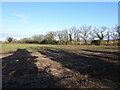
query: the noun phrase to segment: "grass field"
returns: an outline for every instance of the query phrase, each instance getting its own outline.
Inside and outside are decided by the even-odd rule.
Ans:
[[[19,87],[28,88],[45,88],[49,87],[54,88],[54,87],[61,88],[59,87],[68,88],[119,88],[120,84],[119,79],[119,57],[120,53],[119,49],[120,47],[116,46],[97,46],[91,45],[87,46],[83,45],[49,45],[29,44],[2,44],[1,54],[2,54],[1,58],[3,63],[2,67],[3,73],[3,88],[21,88]]]
[[[16,51],[18,49],[26,49],[30,50],[30,47],[34,48],[39,47],[37,48],[42,47],[52,47],[58,49],[71,51],[72,50],[79,50],[84,49],[88,50],[86,49],[93,50],[99,50],[104,51],[102,50],[106,51],[110,51],[111,48],[112,51],[119,52],[119,47],[117,46],[103,46],[105,45],[100,46],[96,46],[92,45],[93,46],[89,45],[90,46],[86,45],[88,46],[80,45],[46,45],[32,44],[2,44],[2,48],[1,48],[3,52],[10,52],[8,51],[12,52],[10,51]]]

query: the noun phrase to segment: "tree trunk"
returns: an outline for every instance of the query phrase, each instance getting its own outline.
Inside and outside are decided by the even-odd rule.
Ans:
[[[108,36],[107,45],[109,45],[109,40],[110,42],[109,37],[110,39],[109,33],[108,31]]]
[[[87,45],[87,40],[83,40],[85,41],[85,45]]]
[[[73,35],[69,34],[70,41],[72,41],[72,36]]]

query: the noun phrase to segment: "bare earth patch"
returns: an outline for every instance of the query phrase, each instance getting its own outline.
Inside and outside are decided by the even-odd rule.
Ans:
[[[62,52],[60,51],[45,50],[41,50],[34,52],[28,52],[28,51],[24,49],[20,49],[15,52],[11,54],[4,54],[2,55],[3,65],[3,88],[50,88],[48,87],[55,88],[80,88],[118,88],[119,86],[119,82],[115,83],[116,78],[114,74],[113,75],[109,75],[111,74],[111,71],[106,72],[112,68],[110,66],[108,69],[104,68],[102,68],[112,64],[107,63],[99,59],[96,62],[94,58],[89,58],[84,56],[84,54],[89,55],[97,54],[97,55],[102,53],[95,53],[84,51],[80,52],[78,56],[78,54]],[[104,66],[101,67],[101,64],[102,65]],[[111,78],[109,77],[114,76]]]

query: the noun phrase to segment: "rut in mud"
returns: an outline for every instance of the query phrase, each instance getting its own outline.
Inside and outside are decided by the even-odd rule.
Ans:
[[[23,49],[19,49],[11,55],[7,56],[2,58],[3,64],[2,68],[3,76],[3,88],[55,88],[59,87],[64,88],[107,88],[116,87],[116,89],[120,85],[118,80],[119,76],[118,69],[118,64],[105,61],[96,57],[92,58],[93,57],[86,57],[83,55],[83,51],[81,54],[70,53],[63,51],[59,50],[41,49],[35,52],[28,52],[27,50]]]

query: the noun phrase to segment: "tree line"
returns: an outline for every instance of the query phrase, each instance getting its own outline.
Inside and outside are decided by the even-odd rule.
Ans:
[[[118,43],[116,42],[119,42],[120,38],[120,26],[115,26],[117,27],[111,28],[111,29],[105,26],[97,27],[90,26],[84,25],[82,26],[78,27],[80,28],[75,27],[75,26],[70,28],[57,31],[56,32],[54,31],[47,32],[45,35],[39,34],[41,35],[33,35],[32,37],[28,38],[23,38],[19,40],[16,40],[16,42],[21,43],[29,43],[46,44],[67,44],[65,45],[70,44],[81,44],[82,41],[82,44],[86,45],[91,44],[100,45],[104,43],[105,41],[108,46],[112,40],[113,45],[114,44]],[[13,41],[12,39],[14,38],[10,37],[8,38],[7,39],[8,42],[12,42]]]

